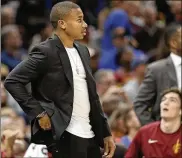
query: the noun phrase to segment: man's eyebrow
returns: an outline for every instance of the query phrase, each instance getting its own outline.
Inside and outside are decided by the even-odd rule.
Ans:
[[[173,99],[177,101],[179,100],[175,97],[170,97],[170,99]]]
[[[79,15],[78,18],[83,18],[83,15]]]

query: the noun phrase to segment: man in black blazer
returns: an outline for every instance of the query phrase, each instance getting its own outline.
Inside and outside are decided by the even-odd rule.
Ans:
[[[102,157],[100,153],[100,147],[104,148],[104,154],[106,158],[112,157],[114,153],[115,147],[108,125],[106,118],[104,116],[96,90],[95,82],[89,64],[90,56],[87,48],[79,43],[75,42],[75,40],[82,39],[86,33],[87,24],[83,20],[83,14],[79,6],[71,2],[66,1],[55,4],[51,10],[50,19],[54,29],[54,36],[36,46],[30,51],[28,59],[19,64],[7,77],[5,83],[6,88],[20,105],[31,120],[32,130],[32,142],[47,145],[48,149],[53,155],[53,157],[62,158],[98,158]],[[26,85],[31,82],[31,95],[26,89]]]
[[[165,37],[165,42],[168,47],[170,51],[170,56],[164,59],[155,62],[150,64],[147,69],[144,80],[143,81],[140,87],[136,99],[135,97],[134,106],[135,110],[138,117],[142,125],[144,125],[154,121],[160,120],[160,105],[159,105],[161,98],[161,93],[166,89],[173,87],[177,87],[181,90],[181,62],[182,58],[181,35],[181,25],[173,24],[166,29],[164,39]]]

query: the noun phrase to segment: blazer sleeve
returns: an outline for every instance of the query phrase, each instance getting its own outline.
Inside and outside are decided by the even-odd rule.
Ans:
[[[35,80],[38,79],[39,76],[45,72],[48,64],[47,63],[47,56],[40,46],[37,46],[32,49],[27,59],[23,61],[12,70],[7,77],[5,81],[4,85],[7,90],[19,104],[23,110],[28,116],[30,120],[32,120],[39,114],[44,111],[39,102],[27,91],[26,86],[29,82],[30,83]]]
[[[149,66],[146,71],[145,77],[140,87],[137,95],[135,99],[134,104],[135,111],[142,125],[144,125],[154,121],[152,118],[152,114],[151,110],[155,103],[157,91],[156,88],[156,83],[152,67]]]
[[[97,103],[100,108],[100,115],[103,121],[103,134],[104,138],[110,136],[111,136],[111,132],[108,124],[107,119],[105,116],[103,111],[102,108],[99,97],[97,93],[98,92],[95,92],[97,97]],[[90,54],[88,48],[86,47],[88,55],[89,61],[90,59]],[[96,84],[94,79],[94,85],[96,91]]]

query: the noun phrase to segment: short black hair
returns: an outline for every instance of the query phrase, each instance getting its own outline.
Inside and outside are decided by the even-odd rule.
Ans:
[[[57,28],[58,20],[62,19],[67,15],[69,14],[72,9],[75,9],[80,8],[78,5],[72,2],[68,1],[63,1],[65,2],[60,2],[54,5],[52,8],[50,15],[50,21],[54,29],[56,29]]]
[[[166,46],[169,48],[169,43],[174,34],[176,33],[179,28],[181,28],[181,25],[179,24],[174,23],[170,25],[166,28],[166,29],[164,33],[164,38]]]

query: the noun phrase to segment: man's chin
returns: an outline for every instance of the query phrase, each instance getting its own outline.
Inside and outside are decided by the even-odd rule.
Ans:
[[[84,36],[80,36],[80,37],[75,38],[75,40],[83,40],[84,38]]]

